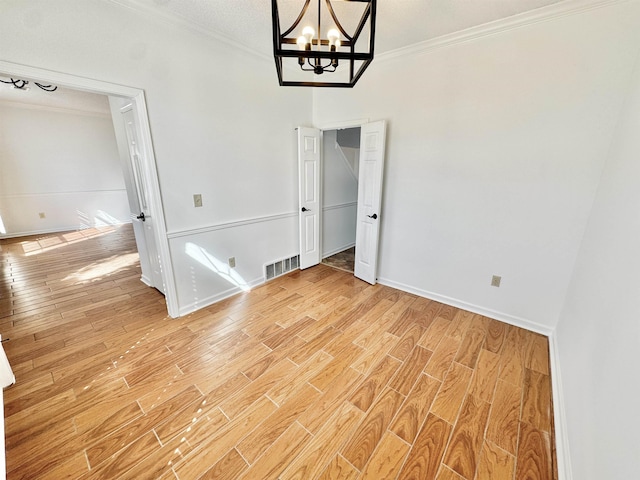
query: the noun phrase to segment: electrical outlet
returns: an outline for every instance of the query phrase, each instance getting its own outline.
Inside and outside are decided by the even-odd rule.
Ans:
[[[493,275],[492,278],[491,282],[491,286],[498,287],[500,287],[501,280],[501,276]]]
[[[46,216],[44,212],[40,212],[39,214],[39,218],[42,219],[44,219]]]
[[[235,257],[230,257],[228,260],[229,267],[234,268],[236,267],[236,261]]]
[[[200,194],[194,194],[193,197],[194,205],[197,209],[197,207],[201,207],[203,206],[202,199],[202,195]]]

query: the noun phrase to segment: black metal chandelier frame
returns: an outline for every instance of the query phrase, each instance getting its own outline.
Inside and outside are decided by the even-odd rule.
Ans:
[[[297,18],[286,31],[281,32],[277,0],[272,0],[273,43],[275,60],[279,83],[282,86],[338,87],[347,88],[353,87],[373,60],[374,50],[376,7],[376,0],[351,0],[352,2],[367,3],[354,34],[349,35],[337,17],[332,4],[332,0],[318,0],[317,37],[307,44],[305,50],[299,50],[284,47],[288,45],[299,45],[297,37],[290,37],[293,31],[299,27],[309,8],[311,0],[306,0]],[[287,58],[297,58],[300,68],[304,71],[313,72],[315,76],[336,71],[341,60],[348,61],[349,77],[349,82],[313,81],[293,81],[284,79],[285,71],[283,60]],[[336,27],[344,37],[338,46],[348,48],[348,52],[338,50],[333,42],[321,38],[321,7],[323,2]],[[368,23],[369,31],[368,52],[356,52],[356,45]],[[355,62],[362,62],[357,70]]]
[[[9,81],[1,80],[0,78],[0,82],[7,84],[11,84],[17,89],[24,90],[28,88],[27,86],[30,82],[26,80],[19,79],[15,79],[11,78]],[[37,82],[32,82],[41,89],[48,92],[52,92],[57,90],[58,86],[48,85],[44,85]]]

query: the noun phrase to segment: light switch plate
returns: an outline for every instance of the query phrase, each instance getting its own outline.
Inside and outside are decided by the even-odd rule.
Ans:
[[[194,206],[197,207],[201,207],[203,206],[202,199],[202,195],[200,194],[194,194],[193,196]]]

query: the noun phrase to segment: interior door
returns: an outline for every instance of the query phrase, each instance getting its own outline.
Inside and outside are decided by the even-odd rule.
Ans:
[[[143,167],[139,140],[135,126],[134,111],[130,105],[121,110],[126,131],[129,155],[131,162],[133,177],[138,203],[138,211],[132,213],[136,238],[138,240],[138,232],[142,232],[144,241],[137,241],[141,264],[143,281],[161,292],[165,293],[160,266],[160,262],[153,229],[153,219],[150,214],[148,189]]]
[[[361,130],[357,216],[354,276],[374,285],[377,279],[377,265],[380,222],[386,128],[386,121],[379,121],[362,125]]]
[[[320,197],[320,144],[320,130],[314,128],[298,127],[298,159],[299,181],[299,210],[300,268],[304,269],[319,264],[321,260],[320,231],[321,202]]]

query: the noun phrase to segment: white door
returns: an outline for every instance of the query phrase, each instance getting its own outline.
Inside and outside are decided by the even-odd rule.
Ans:
[[[300,245],[300,268],[304,269],[319,264],[321,260],[320,231],[320,210],[321,206],[320,197],[320,130],[312,128],[298,127],[298,157],[299,179],[299,213]]]
[[[145,170],[142,164],[143,159],[135,123],[134,112],[130,105],[121,110],[126,131],[129,155],[131,163],[138,203],[138,211],[132,213],[138,249],[141,261],[142,280],[149,285],[165,293],[160,266],[160,262],[153,229],[153,219],[150,213],[148,189],[148,183],[144,175]],[[143,238],[139,239],[138,232],[142,233]]]
[[[377,279],[377,265],[380,222],[385,143],[386,121],[379,121],[362,125],[361,130],[360,155],[357,216],[354,276],[374,285]]]

